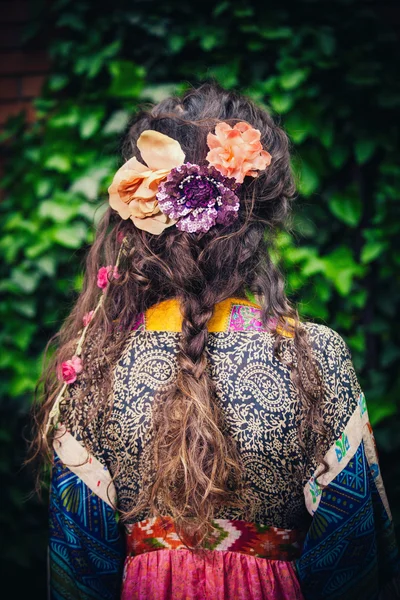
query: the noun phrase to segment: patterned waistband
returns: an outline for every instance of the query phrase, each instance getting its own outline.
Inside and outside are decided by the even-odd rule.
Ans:
[[[241,520],[214,519],[212,523],[216,529],[205,546],[207,550],[220,551],[230,551],[243,553],[257,557],[288,561],[297,559],[300,555],[305,534],[298,530],[290,530],[261,525]],[[173,521],[170,517],[154,517],[126,526],[127,532],[127,554],[133,556],[162,549],[176,550],[187,549],[177,534]]]

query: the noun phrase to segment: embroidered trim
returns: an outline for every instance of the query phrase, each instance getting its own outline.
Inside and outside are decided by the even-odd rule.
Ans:
[[[116,502],[116,491],[110,474],[107,468],[84,448],[61,423],[57,429],[53,444],[54,449],[63,464],[86,484],[90,490],[115,510]]]
[[[274,317],[269,320],[267,328],[262,327],[261,316],[261,309],[259,305],[246,299],[234,298],[229,298],[215,305],[213,314],[208,325],[208,331],[213,332],[242,331],[267,331],[276,330],[279,334],[289,337],[294,337],[294,319],[288,318],[278,324]],[[144,329],[151,331],[161,331],[180,332],[182,325],[182,315],[178,300],[174,298],[162,302],[149,308],[144,316],[139,316],[133,327],[134,330],[142,329],[144,322]]]
[[[145,320],[146,322],[146,330],[180,332],[182,324],[182,315],[180,308],[179,301],[175,298],[162,302],[149,308],[146,312]],[[232,307],[235,305],[249,306],[260,309],[258,305],[247,300],[238,298],[230,298],[219,303],[214,307],[214,311],[209,323],[208,328],[210,332],[223,332],[227,330],[230,318]]]
[[[327,472],[316,479],[317,474],[324,468],[321,463],[307,483],[304,489],[305,502],[308,512],[313,516],[319,505],[323,488],[319,485],[328,486],[347,465],[356,453],[359,446],[363,440],[368,464],[387,514],[391,518],[389,506],[380,471],[377,450],[367,411],[364,394],[360,393],[357,406],[340,436],[329,449],[324,458],[330,468]]]
[[[300,556],[304,539],[305,533],[298,530],[281,529],[240,520],[216,519],[212,521],[215,529],[205,548],[212,551],[230,551],[244,553],[252,556],[277,560],[293,560]],[[133,556],[162,549],[175,550],[186,550],[187,546],[183,543],[177,534],[173,521],[171,517],[154,517],[126,526],[127,536],[127,553]]]
[[[369,422],[365,426],[363,439],[365,452],[370,469],[377,489],[389,519],[392,520],[392,516],[387,498],[379,465],[377,449],[373,433],[372,427]]]

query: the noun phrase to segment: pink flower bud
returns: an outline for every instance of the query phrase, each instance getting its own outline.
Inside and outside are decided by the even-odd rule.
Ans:
[[[121,245],[124,240],[126,235],[124,231],[123,230],[119,232],[118,231],[117,238],[117,242]]]
[[[77,356],[73,356],[71,359],[66,361],[61,364],[61,375],[62,379],[65,383],[70,384],[75,382],[79,373],[83,370],[82,360]]]
[[[97,279],[97,286],[104,291],[107,287],[109,282],[109,274],[112,273],[112,278],[117,279],[120,277],[117,267],[109,265],[105,267],[101,267],[98,272]]]
[[[91,310],[83,316],[83,326],[85,327],[91,322],[94,312],[95,311]]]

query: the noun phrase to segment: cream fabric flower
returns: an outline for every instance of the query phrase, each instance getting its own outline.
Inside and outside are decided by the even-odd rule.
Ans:
[[[135,157],[128,160],[117,172],[108,190],[110,206],[119,213],[122,219],[131,218],[136,227],[154,234],[160,234],[164,229],[173,225],[177,222],[161,212],[156,197],[158,190],[159,183],[165,179],[172,169],[184,163],[185,155],[178,141],[173,139],[166,135],[152,130],[146,130],[140,136],[136,143],[145,164],[140,163]]]

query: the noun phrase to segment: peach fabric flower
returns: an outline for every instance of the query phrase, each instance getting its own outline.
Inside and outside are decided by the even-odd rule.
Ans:
[[[109,265],[110,266],[102,267],[98,270],[97,279],[97,286],[104,291],[107,287],[109,283],[109,275],[112,271],[112,278],[117,279],[120,277],[117,267]]]
[[[221,122],[216,125],[215,134],[209,133],[207,137],[207,143],[210,150],[206,157],[207,161],[225,176],[235,178],[237,182],[242,183],[245,176],[257,177],[259,170],[264,170],[271,162],[271,155],[263,149],[260,140],[261,132],[245,122],[239,122],[232,128],[227,122]]]
[[[122,219],[130,218],[138,228],[154,234],[159,234],[166,228],[177,222],[161,212],[156,197],[159,183],[165,179],[172,169],[184,163],[185,155],[178,141],[156,131],[146,130],[140,136],[137,142],[137,146],[145,163],[144,165],[134,157],[128,160],[117,172],[109,189],[109,202],[112,208],[118,212]]]
[[[66,384],[70,384],[75,382],[77,378],[77,374],[79,374],[83,369],[82,360],[77,356],[73,356],[71,359],[66,361],[61,364],[61,373],[62,379]]]

